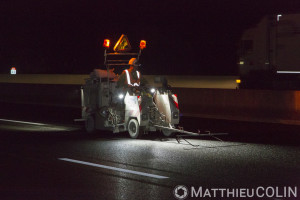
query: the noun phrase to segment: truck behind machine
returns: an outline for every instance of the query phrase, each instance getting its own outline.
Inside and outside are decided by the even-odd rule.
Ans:
[[[239,65],[240,82],[239,87],[249,89],[300,89],[300,28],[300,14],[279,14],[275,15],[269,15],[265,16],[254,26],[244,31],[240,41],[238,67]]]

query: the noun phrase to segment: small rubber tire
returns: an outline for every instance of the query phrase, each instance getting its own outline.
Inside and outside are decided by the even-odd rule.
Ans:
[[[130,119],[130,120],[127,127],[128,132],[131,138],[136,139],[140,137],[140,130],[138,121],[135,119]]]
[[[95,117],[92,115],[88,115],[88,116],[85,122],[85,126],[86,132],[90,133],[94,133],[96,131],[95,124]]]

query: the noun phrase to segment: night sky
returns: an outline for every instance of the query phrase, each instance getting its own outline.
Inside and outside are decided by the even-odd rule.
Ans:
[[[163,1],[146,0],[134,1],[93,1],[63,0],[59,1],[29,0],[0,0],[0,73],[9,73],[9,69],[13,66],[17,68],[18,73],[30,74],[35,73],[88,74],[95,68],[103,68],[103,40],[107,38],[114,42],[123,34],[127,34],[133,48],[138,48],[138,42],[142,39],[147,40],[147,47],[143,52],[141,59],[142,66],[141,70],[143,74],[196,75],[234,75],[238,74],[236,64],[237,60],[236,49],[240,35],[244,29],[256,23],[265,14],[275,14],[285,12],[297,12],[300,7],[300,1],[296,0],[289,1],[285,0],[279,1],[241,0],[235,1],[231,0]]]

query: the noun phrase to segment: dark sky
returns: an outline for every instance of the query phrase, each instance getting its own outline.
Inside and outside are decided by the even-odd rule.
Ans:
[[[88,74],[95,68],[103,68],[103,51],[102,44],[104,39],[108,38],[115,42],[122,33],[127,35],[133,47],[137,47],[141,39],[147,40],[147,47],[143,52],[141,59],[142,67],[141,71],[145,74],[169,74],[200,75],[237,75],[236,62],[236,50],[237,42],[243,30],[256,23],[263,14],[285,12],[295,12],[300,8],[298,0],[267,1],[253,0],[234,0],[160,1],[149,0],[131,1],[95,1],[63,0],[59,1],[51,0],[46,1],[42,0],[0,0],[0,73],[8,73],[11,66],[15,66],[19,73],[53,73],[76,74],[81,73]]]

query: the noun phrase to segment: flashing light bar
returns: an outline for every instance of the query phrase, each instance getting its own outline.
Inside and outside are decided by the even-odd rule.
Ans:
[[[300,74],[300,71],[277,71],[277,73],[291,74]]]

